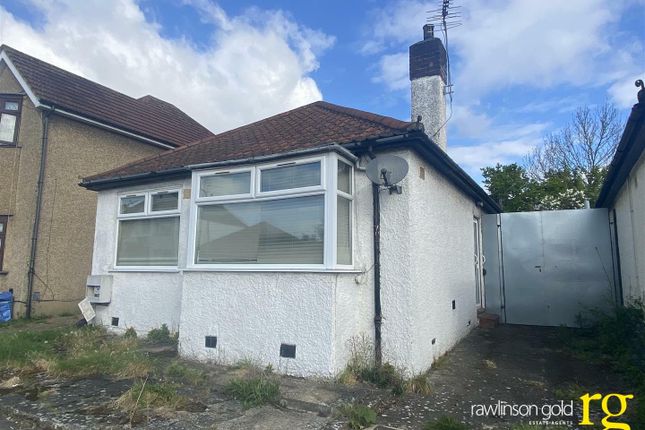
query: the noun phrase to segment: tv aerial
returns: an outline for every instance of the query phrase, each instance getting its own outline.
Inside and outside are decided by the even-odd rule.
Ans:
[[[402,181],[407,175],[409,168],[407,161],[400,157],[392,155],[378,155],[366,165],[366,174],[371,181],[382,189],[388,189],[391,195],[394,192],[401,194],[402,188],[398,183]]]

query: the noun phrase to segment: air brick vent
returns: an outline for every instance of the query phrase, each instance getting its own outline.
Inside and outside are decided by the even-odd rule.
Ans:
[[[215,336],[205,336],[205,347],[208,348],[216,348],[217,344],[217,337]]]
[[[294,358],[295,360],[296,354],[296,345],[285,344],[281,344],[280,349],[280,357],[289,358]]]

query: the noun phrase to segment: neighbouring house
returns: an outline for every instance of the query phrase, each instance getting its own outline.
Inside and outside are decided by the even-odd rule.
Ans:
[[[0,48],[0,209],[0,291],[13,290],[16,300],[16,315],[36,313],[49,314],[73,310],[85,294],[86,275],[90,268],[93,245],[96,195],[77,186],[81,178],[119,166],[132,161],[172,149],[212,135],[209,131],[174,106],[150,95],[135,99],[41,61],[2,44]]]
[[[498,212],[500,207],[445,153],[445,133],[436,131],[443,129],[446,55],[440,40],[434,37],[431,26],[425,26],[423,41],[411,46],[410,69],[414,121],[408,122],[319,101],[105,173],[85,178],[81,185],[98,193],[95,245],[88,294],[96,311],[95,322],[120,333],[131,327],[142,333],[165,324],[179,333],[179,353],[186,358],[232,363],[242,359],[258,360],[288,374],[332,376],[344,368],[355,348],[373,344],[378,358],[415,373],[426,369],[477,324],[483,295],[480,218],[482,214]],[[379,191],[366,176],[365,166],[372,157],[391,153],[406,160],[410,171],[402,183],[402,194]],[[440,136],[441,147],[428,136]]]
[[[637,300],[645,301],[645,90],[640,79],[636,84],[641,86],[638,96],[638,103],[633,106],[615,155],[610,165],[607,176],[600,193],[596,206],[609,209],[609,217],[613,242],[620,272],[619,277],[623,300],[627,303]]]

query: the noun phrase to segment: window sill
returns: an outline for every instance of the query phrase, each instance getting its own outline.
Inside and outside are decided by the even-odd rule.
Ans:
[[[5,271],[1,271],[0,269],[0,276],[5,275],[6,275],[10,272]]]
[[[188,268],[182,269],[182,272],[245,272],[249,273],[268,272],[291,273],[338,273],[359,274],[364,272],[353,268],[335,268],[331,269],[319,268],[282,268],[278,267],[274,268],[237,268],[233,267],[219,268],[213,268],[205,267],[203,268],[197,267]]]
[[[171,268],[159,267],[116,267],[109,270],[110,273],[114,272],[118,273],[123,272],[128,272],[133,273],[139,272],[148,273],[152,272],[165,273],[179,273],[181,270],[175,267]]]

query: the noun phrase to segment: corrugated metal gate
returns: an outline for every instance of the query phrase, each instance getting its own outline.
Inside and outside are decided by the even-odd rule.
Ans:
[[[607,309],[615,304],[617,297],[616,278],[608,215],[607,209],[525,212],[483,216],[483,235],[486,308],[488,312],[499,314],[502,323],[555,326],[576,326],[576,316],[581,312],[594,308]]]

